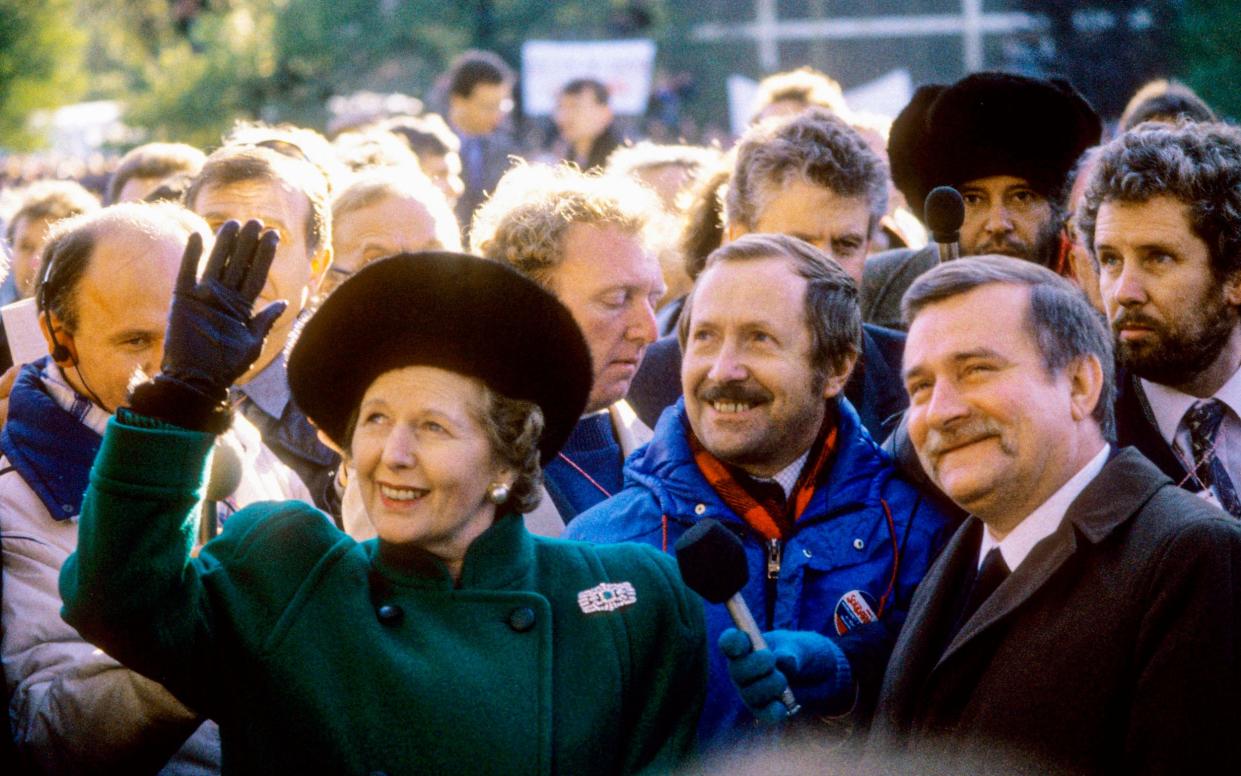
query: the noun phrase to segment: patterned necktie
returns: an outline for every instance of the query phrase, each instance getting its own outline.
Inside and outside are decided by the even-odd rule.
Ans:
[[[1185,415],[1184,420],[1190,434],[1194,474],[1203,485],[1213,491],[1222,507],[1235,517],[1241,517],[1241,502],[1231,479],[1215,452],[1217,438],[1226,410],[1225,405],[1216,398],[1195,403]]]

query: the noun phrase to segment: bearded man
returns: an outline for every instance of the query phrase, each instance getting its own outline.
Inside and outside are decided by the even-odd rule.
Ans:
[[[892,124],[888,146],[892,179],[914,213],[922,214],[926,195],[937,186],[953,186],[962,195],[965,211],[958,242],[962,256],[1001,254],[1029,260],[1067,276],[1070,272],[1062,195],[1068,175],[1083,152],[1100,141],[1102,121],[1087,101],[1067,81],[1041,79],[1006,73],[984,72],[972,74],[952,85],[931,84],[920,87]],[[925,248],[888,250],[867,260],[861,288],[863,320],[890,328],[902,328],[900,298],[914,279],[940,262],[934,242]]]
[[[1087,189],[1078,218],[1099,270],[1101,295],[1112,327],[1120,367],[1117,419],[1119,444],[1136,446],[1179,485],[1219,504],[1235,517],[1241,516],[1241,503],[1236,490],[1241,463],[1241,325],[1241,130],[1221,124],[1203,123],[1172,127],[1153,125],[1132,130],[1104,147]]]

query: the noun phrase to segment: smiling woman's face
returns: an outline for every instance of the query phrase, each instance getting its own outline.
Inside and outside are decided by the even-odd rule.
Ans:
[[[418,546],[457,568],[471,542],[494,522],[495,506],[487,500],[487,490],[496,482],[511,485],[514,474],[498,462],[483,425],[484,395],[482,384],[475,379],[435,367],[413,366],[387,372],[374,381],[363,396],[350,447],[351,459],[367,512],[380,538],[386,542]]]

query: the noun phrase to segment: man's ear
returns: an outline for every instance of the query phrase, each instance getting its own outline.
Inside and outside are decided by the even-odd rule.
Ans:
[[[333,257],[333,253],[331,245],[327,243],[311,260],[311,271],[312,273],[311,282],[307,284],[313,288],[317,288],[319,281],[327,270],[331,265]]]
[[[60,359],[55,362],[59,365],[70,364],[76,364],[78,360],[75,341],[72,335],[66,331],[63,323],[55,313],[49,312],[37,317],[41,332],[47,344],[49,354],[53,353],[59,344],[69,354],[67,359]],[[50,318],[52,329],[48,324]]]
[[[842,358],[839,368],[828,376],[824,386],[823,398],[829,399],[840,394],[849,380],[858,358],[858,353],[849,353]]]
[[[1231,272],[1224,282],[1224,292],[1227,302],[1234,307],[1241,306],[1241,270]]]
[[[1070,394],[1071,416],[1076,421],[1084,420],[1092,415],[1100,399],[1103,386],[1103,371],[1098,357],[1091,354],[1080,357],[1066,367],[1066,372],[1070,385]]]

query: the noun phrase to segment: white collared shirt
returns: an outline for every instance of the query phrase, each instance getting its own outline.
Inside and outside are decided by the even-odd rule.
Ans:
[[[1185,415],[1194,404],[1203,400],[1167,386],[1141,379],[1140,383],[1161,434],[1187,471],[1193,470],[1192,445],[1188,427],[1183,421]],[[1235,485],[1241,484],[1241,370],[1239,370],[1212,396],[1227,407],[1216,438],[1214,452]],[[1197,494],[1218,506],[1218,501],[1211,489],[1203,489]]]
[[[998,547],[1009,570],[1014,572],[1039,542],[1054,533],[1060,525],[1070,505],[1099,473],[1106,463],[1111,446],[1105,444],[1099,453],[1001,540],[997,541],[988,527],[983,533],[978,560],[979,568],[990,549]]]
[[[769,478],[754,478],[760,481],[773,481],[780,485],[784,492],[786,501],[790,498],[793,490],[800,476],[802,470],[807,460],[810,449],[808,448],[802,455],[788,466]]]

